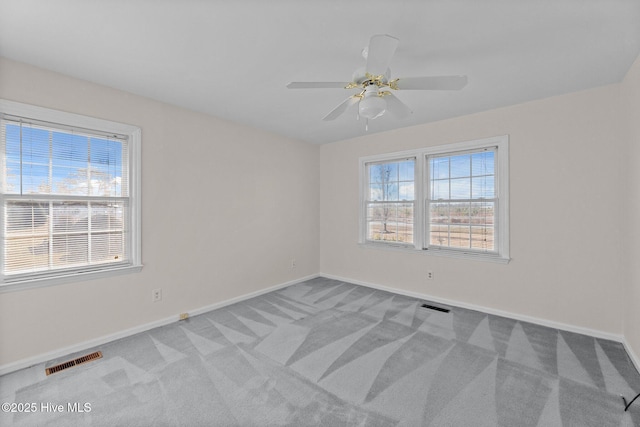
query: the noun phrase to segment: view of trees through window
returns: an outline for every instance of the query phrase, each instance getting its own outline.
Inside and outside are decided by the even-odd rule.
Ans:
[[[411,244],[413,243],[414,230],[415,176],[415,158],[398,161],[368,165],[368,175],[369,179],[367,205],[367,240],[388,241]]]

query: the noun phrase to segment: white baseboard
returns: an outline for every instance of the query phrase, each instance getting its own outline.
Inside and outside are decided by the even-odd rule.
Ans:
[[[48,352],[0,366],[0,375],[2,375],[22,369],[26,368],[74,353],[86,350],[97,346],[155,328],[179,321],[179,314],[114,333]],[[193,316],[200,314],[245,300],[311,279],[318,277],[320,275],[314,274],[276,285],[254,292],[236,297],[190,311],[188,315]]]
[[[549,327],[561,330],[592,336],[598,338],[619,342],[624,344],[624,336],[606,332],[553,321],[495,309],[478,305],[451,300],[420,293],[403,290],[382,285],[328,274],[320,273],[319,276],[327,278],[360,285],[376,289],[390,292],[451,306],[474,310],[490,314]],[[627,345],[627,350],[629,353],[629,346]]]

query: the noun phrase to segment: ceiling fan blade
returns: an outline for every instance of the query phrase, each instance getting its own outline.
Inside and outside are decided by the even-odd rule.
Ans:
[[[390,61],[394,54],[399,41],[397,38],[387,35],[375,35],[371,37],[368,48],[366,72],[374,76],[383,75],[385,74],[389,65]]]
[[[356,104],[360,99],[360,97],[355,95],[348,98],[336,107],[328,114],[322,119],[325,121],[330,121],[335,119],[344,113],[350,107]]]
[[[459,75],[455,76],[439,76],[417,77],[402,78],[394,80],[394,86],[400,90],[458,90],[463,88],[467,83],[467,76],[463,75]]]
[[[339,88],[344,89],[350,83],[340,82],[289,82],[286,87],[290,89],[310,89],[323,88],[321,89],[330,88]]]
[[[404,118],[410,116],[413,112],[409,107],[393,94],[390,92],[385,92],[389,95],[385,95],[383,99],[386,101],[386,110],[397,118]]]

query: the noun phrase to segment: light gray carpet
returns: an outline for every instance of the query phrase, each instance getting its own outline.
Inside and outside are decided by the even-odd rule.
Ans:
[[[275,426],[279,425],[300,426],[640,426],[640,403],[624,413],[621,394],[630,398],[640,390],[640,377],[621,344],[459,308],[443,313],[419,307],[425,301],[322,278],[318,278],[179,322],[100,346],[105,358],[46,377],[43,369],[77,356],[73,355],[0,377],[1,402],[38,403],[37,413],[0,413],[0,425],[33,426]],[[69,413],[67,403],[90,403],[91,412]],[[64,412],[42,412],[41,403],[64,404]]]

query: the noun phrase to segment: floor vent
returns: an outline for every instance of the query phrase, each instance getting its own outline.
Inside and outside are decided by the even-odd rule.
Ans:
[[[446,313],[449,313],[450,311],[449,309],[441,307],[439,307],[427,304],[422,304],[421,307],[429,309]]]
[[[102,353],[99,351],[75,359],[70,361],[65,362],[45,369],[46,375],[50,375],[54,373],[59,372],[66,369],[101,358],[102,358]]]

